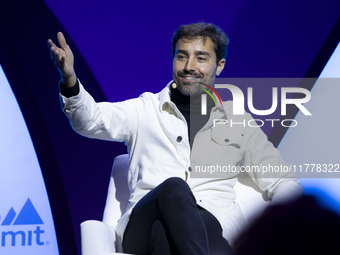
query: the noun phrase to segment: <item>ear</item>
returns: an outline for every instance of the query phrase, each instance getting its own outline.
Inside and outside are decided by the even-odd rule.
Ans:
[[[225,60],[224,58],[220,60],[217,66],[216,72],[216,76],[220,76],[218,75],[223,71],[225,64]]]

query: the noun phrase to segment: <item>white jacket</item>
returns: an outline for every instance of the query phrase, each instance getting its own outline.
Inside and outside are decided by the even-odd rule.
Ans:
[[[208,123],[197,133],[191,153],[189,142],[187,125],[186,121],[174,103],[170,101],[170,83],[158,94],[144,93],[138,98],[116,103],[96,103],[80,83],[80,91],[78,95],[68,98],[61,95],[62,108],[69,119],[74,130],[80,134],[87,137],[113,141],[125,142],[130,156],[128,182],[131,193],[127,210],[115,228],[118,236],[121,240],[133,207],[146,193],[170,177],[180,177],[188,183],[199,205],[212,213],[218,220],[222,226],[224,238],[230,241],[244,228],[244,220],[238,204],[234,202],[235,192],[233,188],[236,183],[238,171],[248,169],[252,166],[273,166],[288,166],[276,148],[268,141],[266,136],[259,127],[250,127],[246,124],[252,117],[248,114],[241,116],[232,115],[232,102],[223,102],[223,107],[217,106],[213,108]],[[250,171],[249,175],[262,190],[267,191],[270,198],[275,202],[279,202],[291,197],[303,194],[303,189],[299,181],[293,173],[280,171],[273,174],[265,175]],[[224,167],[224,172],[216,174],[202,173],[208,166],[214,166],[216,171]],[[214,125],[214,119],[224,119],[243,124],[218,124]],[[233,167],[233,171],[226,170],[228,166]]]

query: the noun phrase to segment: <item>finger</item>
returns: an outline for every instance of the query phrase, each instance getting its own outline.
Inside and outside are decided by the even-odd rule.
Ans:
[[[58,51],[54,51],[54,59],[55,63],[59,62],[59,52]]]
[[[52,59],[55,57],[55,54],[53,46],[51,49],[50,47],[50,55]]]
[[[62,49],[64,49],[68,48],[68,46],[66,42],[66,40],[64,36],[61,32],[58,32],[57,37],[58,37],[58,41]]]
[[[60,61],[60,52],[56,49],[53,47],[52,47],[50,52],[51,56],[51,59],[57,66]]]
[[[54,45],[53,41],[50,39],[48,39],[47,44],[48,48],[51,49],[51,47],[55,46]]]
[[[65,63],[65,57],[63,56],[61,56],[58,64],[59,64],[60,67],[63,68]]]
[[[52,56],[52,60],[55,64],[56,65],[59,67],[60,65],[60,58],[61,60],[60,52],[56,51],[53,51],[54,56]]]
[[[48,45],[49,49],[55,48],[53,49],[58,49],[58,48],[53,42],[50,38],[48,41]]]
[[[58,52],[58,48],[54,46],[53,45],[50,49],[50,52],[51,58],[55,58]]]
[[[58,48],[53,42],[50,38],[47,43],[48,43],[48,48],[50,49],[50,53],[51,57],[55,57],[55,52],[56,52]]]
[[[61,54],[56,54],[55,61],[56,62],[54,62],[58,69],[61,71],[63,70],[65,62],[65,60],[64,56],[59,55]]]
[[[63,57],[61,52],[60,51],[56,51],[56,60],[58,63],[59,64],[61,62],[62,58]]]

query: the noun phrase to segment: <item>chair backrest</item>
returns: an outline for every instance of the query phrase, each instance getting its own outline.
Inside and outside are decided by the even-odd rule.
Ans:
[[[115,226],[127,207],[128,199],[130,195],[130,191],[128,187],[127,179],[128,169],[128,160],[129,162],[128,154],[124,154],[116,157],[113,166],[109,185],[107,198],[103,216],[103,222]],[[252,180],[251,178],[239,178],[235,187],[235,189],[237,196],[235,202],[239,203],[241,209],[244,215],[246,224],[248,225],[254,217],[263,211],[269,202],[266,192],[261,191]]]
[[[114,162],[112,170],[109,184],[107,197],[106,204],[104,209],[103,218],[103,222],[107,223],[114,226],[118,223],[117,222],[124,213],[127,207],[128,201],[130,195],[130,191],[128,185],[128,177],[127,179],[128,171],[128,160],[129,162],[128,154],[124,154],[117,156],[114,160]]]

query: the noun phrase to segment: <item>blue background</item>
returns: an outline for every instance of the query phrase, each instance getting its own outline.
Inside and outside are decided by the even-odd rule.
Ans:
[[[50,60],[46,39],[52,38],[56,42],[56,33],[62,30],[75,55],[75,67],[77,75],[97,101],[119,101],[138,96],[145,91],[158,92],[172,79],[171,36],[179,25],[200,21],[212,22],[220,26],[231,37],[226,66],[220,77],[304,77],[340,16],[340,2],[335,0],[318,1],[314,0],[254,1],[247,0],[233,1],[132,1],[36,0],[28,1],[12,0],[0,3],[0,61],[21,107],[39,157],[50,198],[56,224],[61,229],[63,224],[70,227],[60,231],[68,231],[71,238],[57,236],[62,246],[73,254],[80,253],[80,240],[79,225],[83,220],[94,219],[101,220],[112,163],[115,156],[126,152],[125,145],[83,138],[72,131],[66,118],[61,111],[58,99],[58,73]],[[35,130],[44,129],[43,133]],[[40,152],[45,150],[43,157]]]

